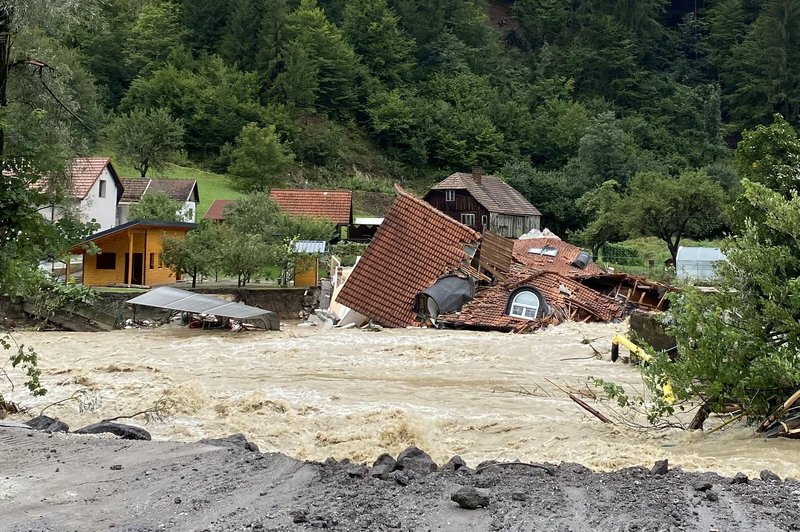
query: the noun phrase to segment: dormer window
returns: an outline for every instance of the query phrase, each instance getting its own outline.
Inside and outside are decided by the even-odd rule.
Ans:
[[[446,202],[454,202],[455,200],[455,190],[446,190],[445,192],[445,196]]]
[[[106,196],[106,180],[101,179],[99,182],[99,197],[101,198],[105,198]]]
[[[533,320],[537,317],[541,303],[537,294],[530,290],[522,290],[515,295],[509,306],[509,315],[515,317],[529,320]]]

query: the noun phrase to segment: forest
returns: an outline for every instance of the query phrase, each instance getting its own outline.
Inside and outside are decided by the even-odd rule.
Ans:
[[[546,225],[558,233],[571,232],[586,245],[597,248],[598,231],[586,227],[598,218],[596,205],[679,176],[708,188],[712,202],[737,195],[741,171],[734,163],[734,150],[744,131],[772,123],[777,112],[791,129],[800,120],[800,0],[517,0],[427,0],[152,0],[66,1],[42,10],[42,0],[6,1],[4,23],[10,31],[6,152],[30,157],[31,141],[89,154],[111,153],[127,159],[142,174],[170,159],[230,175],[244,191],[305,184],[388,192],[396,180],[422,193],[437,178],[478,165],[509,180],[543,212]],[[724,207],[701,232],[712,234],[727,226]],[[142,143],[159,147],[141,162]]]

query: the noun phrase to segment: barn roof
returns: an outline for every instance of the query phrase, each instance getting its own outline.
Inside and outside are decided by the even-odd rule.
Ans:
[[[397,196],[389,212],[337,297],[338,302],[386,326],[402,327],[415,324],[416,316],[412,308],[416,294],[428,288],[441,276],[457,269],[471,257],[465,248],[475,245],[480,237],[479,233],[449,217],[426,202],[396,187]]]
[[[559,274],[572,277],[584,277],[604,274],[606,272],[592,261],[584,268],[576,267],[573,263],[582,250],[578,247],[556,238],[538,238],[534,239],[515,240],[513,250],[513,257],[516,262],[535,269]]]
[[[275,201],[283,212],[292,215],[303,216],[330,221],[335,224],[347,224],[351,223],[352,203],[352,192],[347,190],[299,189],[273,189],[270,193],[271,199]]]
[[[458,172],[452,174],[434,186],[431,190],[467,190],[472,196],[477,201],[485,208],[492,213],[526,216],[541,216],[541,212],[529,202],[515,189],[494,175],[482,175],[479,183],[473,174]]]

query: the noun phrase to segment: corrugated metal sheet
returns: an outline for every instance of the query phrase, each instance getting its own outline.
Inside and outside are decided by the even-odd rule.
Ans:
[[[293,250],[296,253],[307,253],[311,254],[316,253],[325,253],[327,250],[327,243],[324,241],[319,241],[299,240],[294,243]]]
[[[267,323],[273,322],[276,316],[273,312],[239,303],[228,302],[222,299],[202,294],[195,293],[171,287],[160,287],[127,301],[127,303],[198,314],[206,314],[240,320],[257,319],[262,319]]]

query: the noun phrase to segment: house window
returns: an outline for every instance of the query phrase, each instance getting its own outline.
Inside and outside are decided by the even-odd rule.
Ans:
[[[101,198],[105,198],[106,196],[106,181],[104,180],[100,180],[99,183],[99,197]]]
[[[475,226],[475,214],[462,213],[461,216],[461,223],[468,226],[473,227]]]
[[[515,317],[530,320],[536,319],[540,305],[540,298],[532,291],[528,290],[524,290],[517,293],[511,301],[509,315]]]
[[[152,270],[155,268],[155,255],[154,253],[150,253],[149,256],[149,269]]]
[[[482,215],[481,220],[482,226],[483,228],[487,228],[488,226],[488,216],[486,215]]]
[[[445,192],[445,196],[446,202],[454,202],[455,200],[455,190],[446,190]]]
[[[116,253],[101,253],[96,256],[96,269],[108,269],[112,270],[116,269]]]

